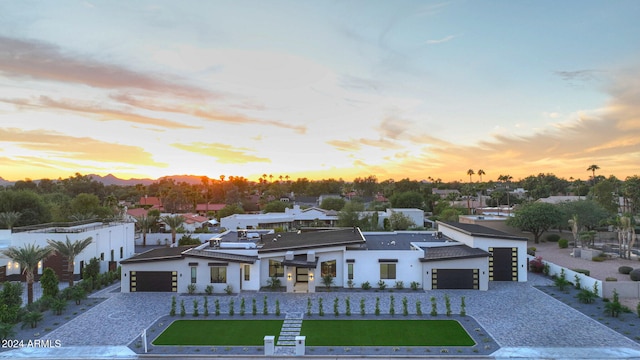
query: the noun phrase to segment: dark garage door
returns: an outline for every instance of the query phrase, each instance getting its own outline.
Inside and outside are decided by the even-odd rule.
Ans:
[[[489,260],[489,281],[518,281],[517,252],[517,248],[499,248],[496,247],[488,249],[491,254]]]
[[[432,289],[478,289],[478,269],[432,269]]]
[[[130,292],[177,292],[177,272],[165,271],[130,271]]]

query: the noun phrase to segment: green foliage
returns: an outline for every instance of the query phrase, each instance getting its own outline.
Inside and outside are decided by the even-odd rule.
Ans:
[[[423,315],[421,306],[421,302],[419,299],[415,304],[416,310],[416,314],[420,316],[422,316]]]
[[[430,299],[431,303],[431,310],[430,315],[433,316],[437,316],[438,312],[437,311],[437,305],[436,298],[432,296]]]
[[[71,298],[78,306],[81,302],[81,301],[87,297],[87,293],[83,287],[81,286],[76,285],[71,292]]]
[[[281,313],[280,308],[280,304],[279,299],[276,299],[275,306],[275,314],[276,316],[280,316]]]
[[[218,211],[218,219],[219,221],[221,217],[222,218],[235,214],[244,214],[244,210],[241,206],[232,204],[230,205],[226,205],[225,207]]]
[[[230,299],[229,301],[228,312],[230,316],[232,316],[236,313],[235,312],[234,304],[235,306],[234,299]]]
[[[36,328],[38,323],[44,318],[44,315],[39,311],[30,311],[23,316],[23,327],[28,326],[32,328]]]
[[[197,288],[196,284],[192,283],[190,284],[188,284],[187,289],[188,294],[192,295],[196,292],[196,288]]]
[[[216,316],[219,316],[220,314],[220,304],[219,299],[215,299],[214,302],[214,312]]]
[[[361,288],[364,290],[368,290],[371,289],[371,286],[369,282],[367,281],[366,281],[361,284]]]
[[[361,225],[361,220],[360,215],[364,210],[364,205],[360,202],[359,202],[353,200],[347,203],[346,203],[342,210],[338,214],[338,226],[345,227],[357,227]]]
[[[322,297],[321,299],[320,297],[318,300],[318,312],[319,316],[324,316],[323,301]]]
[[[411,291],[412,290],[417,291],[419,289],[420,285],[420,283],[415,281],[412,281],[410,284]]]
[[[446,312],[446,315],[449,316],[451,315],[451,302],[449,297],[448,294],[445,294],[444,296]]]
[[[228,284],[224,289],[224,290],[227,295],[231,295],[233,291],[233,288],[231,284]]]
[[[618,272],[621,274],[630,274],[633,269],[632,267],[628,266],[621,266],[618,268]]]
[[[584,269],[571,269],[575,272],[583,274],[587,276],[590,276],[590,270]]]
[[[347,316],[351,316],[351,309],[350,302],[350,298],[347,296],[345,300],[345,315]]]
[[[203,311],[203,315],[204,317],[208,317],[209,316],[208,301],[208,297],[205,296],[204,298]],[[254,300],[254,305],[255,303],[255,298]]]
[[[629,273],[629,275],[631,280],[634,281],[640,281],[640,268],[638,268],[633,270]]]
[[[605,311],[609,316],[614,317],[618,317],[621,311],[622,312],[623,311],[623,307],[621,303],[619,301],[619,296],[615,288],[613,291],[613,300],[605,304]]]
[[[389,308],[389,314],[393,316],[394,314],[395,316],[395,298],[392,294],[390,297]]]
[[[51,310],[57,315],[61,315],[64,310],[66,309],[67,305],[67,300],[65,299],[56,297],[55,299],[54,297],[51,303]]]
[[[15,332],[13,329],[13,324],[9,323],[0,322],[0,340],[6,340],[11,339],[15,336]]]
[[[416,191],[407,191],[403,192],[395,192],[389,199],[392,208],[415,208],[420,209],[424,208],[424,198],[422,194]]]
[[[255,298],[252,298],[252,315],[257,315],[257,303]]]
[[[267,283],[270,289],[273,290],[278,290],[281,286],[281,279],[276,276],[271,276],[267,281]]]
[[[381,315],[380,314],[380,301],[379,297],[376,297],[375,304],[375,309],[374,314],[377,316]]]
[[[377,285],[380,290],[385,290],[387,286],[385,282],[381,279],[382,280],[379,280]]]
[[[0,293],[0,304],[5,305],[9,307],[15,307],[19,308],[22,304],[22,299],[23,287],[22,283],[18,282],[4,282],[2,290]],[[7,321],[1,320],[0,321],[6,322]]]
[[[321,204],[320,203],[320,208],[327,210],[330,210],[339,211],[343,209],[346,203],[344,199],[335,197],[326,197],[328,198],[323,198],[323,200]]]
[[[534,242],[539,244],[539,239],[542,234],[550,228],[557,225],[560,217],[561,217],[561,212],[557,206],[552,204],[540,202],[525,203],[515,212],[514,216],[507,219],[507,225],[517,228],[523,231],[531,232],[534,236]]]
[[[262,212],[265,213],[280,213],[285,212],[286,207],[287,208],[291,208],[293,204],[291,203],[283,202],[278,200],[274,200],[274,201],[269,202],[262,207]]]
[[[466,309],[465,296],[462,296],[461,298],[460,311],[460,315],[462,316],[466,316]]]
[[[84,266],[83,273],[83,279],[86,278],[91,278],[96,279],[98,275],[100,272],[100,259],[96,257],[92,258],[91,258],[89,262]]]
[[[306,312],[307,316],[311,316],[312,314],[312,301],[310,297],[307,300],[307,310]]]
[[[169,315],[172,316],[176,316],[176,298],[177,297],[173,296],[171,298],[171,310],[169,310]]]
[[[193,315],[194,317],[198,317],[199,315],[198,305],[198,301],[197,299],[193,299]]]
[[[212,295],[214,289],[212,285],[207,285],[205,288],[205,293],[208,295]]]
[[[52,215],[49,208],[40,196],[34,192],[29,190],[9,190],[0,191],[0,212],[17,212],[21,214],[19,218],[12,225],[16,227],[40,224],[50,222]]]
[[[553,234],[548,234],[546,237],[546,241],[549,242],[558,242],[560,240],[560,236],[559,234],[551,233]]]
[[[327,274],[327,275],[322,276],[322,282],[325,287],[326,287],[327,291],[330,291],[332,286],[334,282],[334,279],[332,275],[331,274]]]
[[[579,302],[587,304],[592,303],[594,302],[597,296],[591,290],[587,289],[581,289],[577,296]]]
[[[178,246],[200,245],[202,244],[200,240],[198,238],[194,238],[189,234],[185,234],[180,238],[178,242]]]
[[[560,275],[555,278],[554,283],[554,285],[559,288],[558,289],[562,291],[566,289],[566,287],[570,284],[568,280],[566,279],[566,275],[564,269],[561,269]]]
[[[558,247],[563,249],[568,247],[568,243],[569,243],[567,239],[563,238],[562,238],[558,240]]]
[[[42,275],[40,278],[40,286],[42,286],[42,296],[50,296],[52,297],[57,296],[59,291],[58,286],[58,275],[54,272],[52,268],[46,268],[42,271]]]
[[[180,316],[183,317],[186,315],[186,311],[184,301],[184,299],[182,299],[180,303]]]
[[[240,312],[239,312],[241,316],[244,316],[245,314],[245,299],[246,298],[242,297],[240,303]]]
[[[403,315],[406,316],[408,315],[408,299],[405,297],[403,297],[402,302]]]
[[[403,281],[396,281],[394,285],[394,288],[399,290],[404,289],[404,285]]]
[[[334,314],[336,317],[339,316],[339,299],[336,297],[334,300],[333,304]]]
[[[19,317],[20,313],[20,306],[8,306],[10,305],[0,303],[0,323],[10,324],[14,324],[18,322]]]
[[[574,277],[574,287],[579,290],[581,289],[580,276],[577,274],[575,274]]]
[[[582,200],[566,202],[558,205],[562,213],[561,223],[565,224],[575,216],[579,219],[580,228],[581,226],[588,230],[592,230],[597,227],[610,216],[609,212],[594,200],[590,199]]]
[[[268,315],[268,309],[267,300],[267,296],[264,296],[263,301],[263,315]]]
[[[365,315],[366,308],[365,305],[365,298],[361,298],[360,301],[360,315],[363,316]]]

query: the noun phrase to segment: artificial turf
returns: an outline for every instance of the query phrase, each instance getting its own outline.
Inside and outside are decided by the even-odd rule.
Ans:
[[[272,335],[277,337],[281,330],[283,322],[282,320],[177,320],[172,323],[160,336],[153,341],[153,345],[178,345],[221,346],[262,346],[264,343],[264,336]]]
[[[459,322],[452,320],[303,320],[301,335],[306,337],[306,346],[472,346],[476,344]]]

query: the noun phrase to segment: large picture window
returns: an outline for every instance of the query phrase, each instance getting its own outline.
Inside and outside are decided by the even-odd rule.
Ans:
[[[336,260],[330,260],[332,261],[321,262],[321,276],[324,277],[328,275],[333,276],[331,277],[336,277]]]
[[[394,263],[381,263],[380,266],[380,279],[396,279],[396,264]]]
[[[269,277],[284,277],[284,267],[280,261],[274,260],[269,260]]]
[[[227,281],[227,268],[224,266],[214,266],[210,268],[211,270],[211,283],[226,283]]]

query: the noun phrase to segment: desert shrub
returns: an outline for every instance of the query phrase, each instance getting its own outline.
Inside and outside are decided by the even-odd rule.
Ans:
[[[559,248],[567,248],[568,246],[568,240],[563,238],[562,238],[558,240],[558,244]]]
[[[384,290],[385,289],[387,285],[386,284],[383,280],[379,280],[378,283],[378,287],[380,290]]]
[[[555,278],[554,283],[557,288],[562,291],[569,285],[569,281],[566,279],[566,275],[564,269],[561,269],[561,272],[559,276]]]
[[[396,288],[394,289],[398,289],[400,290],[404,288],[404,284],[403,281],[396,281],[394,287]]]
[[[614,317],[618,317],[621,311],[622,313],[623,308],[622,304],[619,301],[619,296],[616,290],[614,288],[613,293],[613,301],[607,302],[605,305],[605,311],[609,316]]]
[[[590,290],[586,289],[582,289],[577,295],[578,301],[582,303],[588,304],[594,302],[596,297],[598,297]]]
[[[231,284],[228,284],[225,288],[224,290],[227,295],[228,295],[232,294],[233,290],[233,289]]]
[[[574,271],[578,273],[585,274],[583,275],[590,276],[590,271],[585,269],[571,269]]]
[[[632,270],[629,274],[630,278],[633,281],[640,281],[640,268]]]
[[[614,282],[618,280],[617,278],[613,277],[607,277],[606,276],[605,281],[610,282]]]
[[[631,271],[633,271],[633,268],[629,266],[621,266],[618,268],[618,272],[621,274],[630,274]]]
[[[271,278],[267,280],[267,283],[268,285],[271,290],[275,290],[279,289],[281,285],[281,281],[278,277],[274,276],[271,277]]]
[[[528,247],[527,250],[527,254],[531,256],[535,256],[535,253],[537,249],[536,247]]]
[[[411,291],[412,290],[417,291],[419,289],[420,283],[415,281],[412,281],[410,284]]]
[[[66,299],[58,298],[54,298],[51,304],[51,310],[57,315],[61,315],[64,310],[66,309],[67,305],[67,301]]]
[[[553,233],[555,234],[548,234],[546,237],[546,241],[551,242],[558,242],[560,240],[560,236],[561,235]]]
[[[207,285],[205,288],[205,293],[208,295],[212,295],[213,293],[213,286],[211,285]]]
[[[371,286],[369,282],[367,281],[366,281],[361,284],[361,288],[364,290],[368,290],[371,289]]]
[[[194,283],[190,284],[187,287],[188,295],[189,293],[191,295],[195,293],[196,289],[196,284],[192,284]]]

